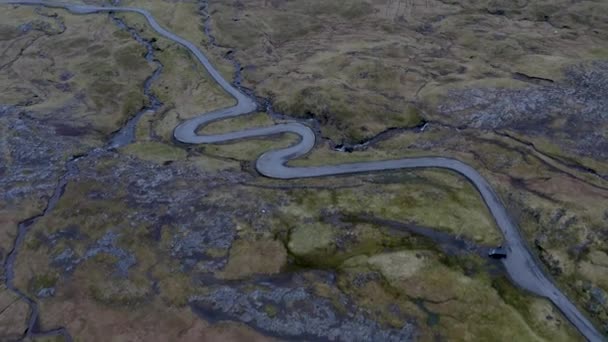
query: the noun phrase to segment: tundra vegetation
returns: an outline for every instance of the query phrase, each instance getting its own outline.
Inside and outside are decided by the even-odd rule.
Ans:
[[[261,152],[289,144],[295,137],[282,136],[210,146],[183,146],[172,141],[172,129],[183,120],[233,103],[183,48],[158,36],[135,14],[115,14],[151,45],[164,70],[150,87],[163,106],[143,116],[136,127],[136,142],[117,149],[104,148],[114,132],[149,102],[142,85],[155,69],[144,57],[146,49],[108,15],[75,16],[61,10],[5,5],[0,13],[0,178],[3,194],[0,200],[0,253],[4,266],[21,222],[45,212],[29,229],[14,263],[14,286],[38,303],[40,331],[64,326],[75,339],[102,340],[110,335],[146,339],[266,340],[276,338],[334,338],[356,332],[369,339],[542,340],[571,341],[581,337],[549,302],[532,296],[511,285],[499,263],[486,259],[487,248],[500,244],[501,236],[475,189],[457,174],[437,170],[405,171],[293,181],[268,180],[257,175],[252,164]],[[318,130],[319,142],[315,151],[293,165],[312,165],[430,155],[455,157],[475,167],[494,185],[531,247],[559,284],[603,331],[608,333],[608,118],[604,110],[608,104],[608,28],[602,14],[608,11],[603,1],[421,1],[374,0],[320,1],[248,0],[199,2],[124,0],[121,5],[146,8],[168,29],[201,46],[228,79],[233,79],[238,64],[237,82],[260,98],[262,112],[209,125],[200,132],[214,133],[268,125],[295,117]],[[4,286],[0,294],[0,337],[17,340],[25,331],[30,307]],[[61,178],[68,182],[50,212],[45,211]]]

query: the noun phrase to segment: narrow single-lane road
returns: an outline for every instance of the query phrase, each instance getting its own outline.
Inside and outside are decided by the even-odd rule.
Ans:
[[[199,128],[212,122],[255,112],[257,106],[254,100],[241,92],[224,79],[203,53],[192,43],[161,27],[149,12],[140,8],[91,6],[57,2],[30,0],[14,1],[0,0],[0,4],[37,5],[66,9],[75,14],[89,14],[103,12],[132,12],[142,14],[154,30],[160,35],[181,45],[190,51],[219,85],[237,101],[235,106],[202,114],[179,125],[174,132],[175,139],[181,142],[191,144],[219,143],[249,138],[288,133],[297,134],[301,139],[290,147],[266,152],[257,159],[256,168],[263,175],[270,178],[287,179],[318,177],[402,169],[437,168],[450,170],[458,173],[465,177],[476,187],[502,233],[505,241],[504,247],[508,250],[508,257],[503,261],[512,281],[524,289],[550,300],[579,331],[589,341],[606,341],[606,339],[564,294],[544,272],[528,249],[516,223],[512,220],[504,206],[490,185],[475,169],[464,163],[455,159],[440,157],[407,158],[394,160],[375,161],[311,167],[291,167],[286,164],[290,161],[307,154],[314,148],[316,136],[308,126],[296,122],[215,135],[200,135],[196,133]]]

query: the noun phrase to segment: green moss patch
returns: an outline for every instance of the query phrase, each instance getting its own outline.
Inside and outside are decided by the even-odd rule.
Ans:
[[[287,262],[287,253],[282,243],[275,240],[260,240],[256,241],[238,240],[233,243],[230,250],[229,259],[227,264],[220,274],[220,277],[227,279],[239,279],[248,277],[257,274],[278,274]]]
[[[160,163],[165,163],[171,161],[175,161],[184,160],[187,155],[186,151],[176,147],[162,143],[154,142],[138,142],[125,146],[121,151],[124,153],[132,155],[144,160]]]

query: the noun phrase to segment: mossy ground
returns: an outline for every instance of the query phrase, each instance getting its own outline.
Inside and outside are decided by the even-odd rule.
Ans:
[[[143,58],[144,48],[115,26],[107,16],[74,16],[62,10],[2,5],[0,47],[3,52],[0,56],[0,102],[3,107],[3,116],[0,125],[2,163],[3,177],[29,178],[28,182],[3,184],[0,214],[2,241],[0,253],[3,261],[15,241],[18,223],[43,212],[64,169],[64,163],[72,156],[81,154],[101,144],[144,104],[142,82],[153,71]],[[0,332],[1,339],[16,340],[23,334],[29,309],[26,302],[17,299],[14,306],[4,308],[5,315],[0,318],[1,325],[11,326],[9,330]],[[43,271],[19,286],[35,295],[43,288],[50,287],[59,279],[54,272]],[[5,105],[19,113],[6,116]],[[13,129],[16,124],[21,126],[20,130]],[[29,146],[24,141],[33,141]]]
[[[129,279],[114,279],[116,258],[102,253],[79,266],[74,275],[52,278],[59,292],[55,298],[40,300],[43,327],[66,324],[75,336],[91,336],[94,340],[115,332],[113,325],[132,326],[127,334],[170,339],[175,331],[198,332],[208,328],[185,308],[189,296],[195,295],[206,266],[199,261],[196,276],[184,270],[171,252],[176,228],[171,222],[162,226],[159,241],[150,233],[157,228],[137,214],[148,210],[128,205],[144,194],[157,195],[159,203],[150,204],[150,216],[167,212],[163,194],[177,195],[209,186],[199,198],[201,202],[234,211],[238,239],[229,247],[207,251],[206,257],[227,258],[225,267],[210,272],[215,278],[245,279],[286,270],[320,268],[337,270],[341,293],[351,295],[377,317],[397,327],[401,321],[392,314],[393,304],[419,323],[425,340],[439,335],[459,339],[573,340],[577,338],[565,320],[546,301],[526,296],[502,279],[490,277],[481,267],[471,276],[460,264],[480,265],[480,260],[451,259],[410,237],[395,237],[377,226],[358,223],[341,230],[326,220],[334,214],[370,213],[385,218],[416,223],[460,235],[483,244],[497,244],[501,239],[476,191],[461,177],[442,171],[407,172],[284,182],[255,178],[238,170],[264,151],[290,143],[290,136],[221,145],[188,148],[171,145],[171,133],[177,122],[203,112],[232,104],[189,55],[173,44],[159,39],[157,54],[166,69],[153,89],[166,106],[140,123],[137,143],[118,151],[122,159],[101,159],[93,169],[107,179],[88,177],[71,181],[55,211],[34,225],[16,265],[18,287],[35,294],[30,284],[46,285],[50,259],[68,247],[82,254],[108,231],[123,227],[118,245],[134,254],[138,263],[129,270]],[[541,53],[529,54],[529,45],[538,44],[547,28],[532,20],[527,36],[514,31],[509,39],[491,39],[497,28],[523,14],[509,8],[506,18],[489,18],[470,2],[463,3],[464,13],[432,24],[429,38],[421,24],[441,11],[457,13],[456,5],[437,4],[435,8],[414,8],[423,14],[413,22],[389,16],[383,3],[355,1],[346,6],[317,1],[306,4],[291,2],[250,2],[238,11],[229,3],[213,3],[215,32],[221,42],[239,48],[238,59],[245,58],[246,83],[274,100],[280,110],[319,119],[323,133],[337,140],[360,140],[392,126],[411,126],[428,114],[416,101],[440,101],[446,90],[473,87],[524,87],[523,82],[509,78],[512,72],[556,80],[563,76],[561,69],[576,59],[601,59],[602,51],[588,48],[598,39],[581,34],[580,49],[572,49],[574,43],[551,36]],[[373,145],[368,151],[345,154],[333,151],[325,144],[296,165],[309,165],[432,154],[456,157],[473,165],[496,186],[531,240],[540,233],[550,236],[541,246],[564,263],[562,279],[588,279],[601,286],[605,285],[600,227],[605,193],[589,184],[604,184],[545,155],[563,156],[552,144],[541,145],[539,153],[492,132],[431,126],[423,134],[410,131]],[[142,53],[124,32],[109,30],[118,44],[90,42],[88,36],[62,42],[64,50],[73,54],[75,47],[87,44],[92,58],[102,59],[99,70],[84,62],[77,65],[101,80],[98,85],[77,76],[73,83],[91,98],[85,102],[94,108],[109,100],[106,110],[117,116],[87,116],[83,122],[106,134],[142,101],[130,82],[151,72],[138,54]],[[204,185],[182,180],[170,181],[162,193],[144,182],[126,181],[123,174],[112,174],[126,160],[136,160],[144,167],[182,168],[193,163],[206,176]],[[193,4],[132,1],[133,5],[148,6],[163,24],[194,42],[206,42]],[[211,125],[207,132],[219,132],[272,123],[267,116],[260,114]],[[42,247],[39,234],[49,234],[74,225],[88,238],[64,241],[50,247]],[[80,19],[96,29],[108,21],[105,16],[77,17],[62,14],[70,31]],[[565,252],[571,245],[591,240],[590,253],[574,257]],[[126,20],[149,38],[156,37],[139,18],[126,14]],[[552,217],[566,207],[566,213],[557,219],[566,241],[545,228],[555,226]],[[456,42],[449,54],[437,37],[443,35]],[[54,108],[56,96],[50,103],[31,106],[42,113]],[[576,16],[568,12],[556,17],[568,23],[576,22]],[[263,52],[256,38],[270,30]],[[355,280],[368,273],[376,275],[359,287]],[[334,294],[337,290],[318,285],[318,293]],[[193,204],[181,215],[192,215],[199,209]],[[449,36],[456,26],[464,28],[461,36]],[[594,9],[595,3],[566,10]],[[117,88],[124,97],[108,99]],[[121,65],[119,75],[111,75],[115,65]],[[216,209],[204,220],[210,220],[222,210]],[[26,79],[37,79],[33,73],[20,76]],[[477,23],[492,30],[475,30]],[[328,28],[340,34],[329,37]],[[155,168],[160,182],[163,170]],[[322,45],[311,50],[311,41]],[[230,78],[230,67],[221,69]]]
[[[144,38],[153,40],[156,48],[155,57],[163,64],[163,71],[160,76],[152,85],[152,91],[164,105],[154,115],[150,115],[140,122],[140,127],[144,126],[149,135],[158,136],[164,142],[171,143],[173,130],[177,124],[183,120],[197,116],[212,108],[221,108],[233,105],[235,101],[229,95],[225,94],[217,84],[210,78],[205,70],[186,49],[177,44],[160,37],[147,24],[141,16],[133,14],[120,14],[119,16],[125,19],[130,26],[138,30]],[[167,12],[152,10],[152,14],[162,14],[157,18],[162,24],[183,25],[189,21],[180,21],[175,17],[171,20],[167,19]],[[200,41],[202,33],[195,34],[192,30],[184,32],[178,30],[177,33],[194,42]],[[180,12],[192,13],[193,8],[192,4],[185,4],[176,7],[181,8]],[[192,23],[193,27],[198,28],[197,23]]]
[[[29,316],[30,310],[28,306],[25,302],[20,301],[16,294],[6,288],[4,284],[0,288],[0,306],[1,310],[0,317],[0,335],[8,339],[18,339],[22,334],[25,327],[23,323],[27,318]]]
[[[164,163],[183,160],[186,158],[187,154],[184,150],[173,146],[157,142],[139,142],[126,146],[122,151],[127,154],[136,156],[140,159],[154,161],[160,163]]]
[[[341,288],[361,298],[370,309],[393,307],[393,311],[409,312],[427,324],[420,326],[424,332],[423,339],[443,336],[460,340],[504,340],[513,339],[529,341],[540,340],[556,340],[566,341],[579,339],[576,333],[550,304],[543,300],[523,296],[500,278],[492,279],[483,274],[472,275],[463,275],[461,270],[443,264],[436,254],[427,250],[407,250],[367,257],[359,257],[345,262],[339,280]],[[390,323],[391,315],[386,312],[383,317]],[[508,329],[497,329],[498,326],[511,327]],[[365,274],[374,275],[365,279]],[[504,286],[497,290],[496,285]]]
[[[384,176],[370,179],[368,184],[359,188],[332,190],[293,191],[293,203],[282,211],[315,220],[314,212],[339,212],[348,214],[359,213],[366,213],[393,220],[416,223],[421,225],[447,231],[456,235],[461,235],[484,244],[495,244],[502,240],[500,234],[476,191],[471,185],[457,176],[438,171],[427,171],[418,173],[394,174],[393,178]]]
[[[24,103],[24,108],[31,111],[40,119],[55,123],[65,120],[68,127],[72,121],[77,124],[72,128],[85,136],[107,135],[116,130],[143,105],[144,97],[141,90],[143,81],[152,71],[152,67],[143,61],[144,48],[111,23],[107,16],[74,16],[63,10],[41,10],[51,15],[57,14],[57,18],[35,15],[32,7],[25,7],[9,10],[6,14],[6,25],[26,24],[35,17],[53,27],[65,25],[65,31],[30,31],[18,41],[24,51],[0,73],[0,80],[3,86],[1,103]],[[48,57],[43,61],[38,58],[41,54]],[[5,56],[6,60],[10,60],[11,56]],[[102,44],[105,40],[112,43]],[[16,48],[10,51],[20,51]]]
[[[464,1],[457,4],[438,1],[349,1],[340,5],[251,0],[235,2],[210,2],[212,30],[220,45],[234,49],[237,58],[244,66],[245,84],[263,95],[272,98],[279,110],[289,114],[316,117],[323,125],[323,134],[337,140],[357,141],[373,135],[389,127],[414,125],[420,117],[408,108],[429,102],[431,93],[443,93],[456,86],[470,87],[494,84],[509,86],[525,84],[513,80],[512,73],[522,73],[528,76],[558,80],[563,76],[563,67],[577,62],[601,59],[602,52],[597,49],[605,39],[605,25],[595,16],[588,22],[578,19],[590,13],[599,13],[605,6],[598,2],[586,2],[584,6],[569,6],[565,0],[551,4],[534,2],[515,8],[503,2],[479,1]],[[598,34],[587,34],[592,26]]]
[[[246,278],[258,274],[278,274],[287,263],[287,253],[283,244],[278,240],[255,240],[257,241],[238,240],[234,242],[230,250],[230,257],[226,266],[220,275],[221,278],[232,279]]]
[[[176,232],[168,221],[158,241],[151,234],[154,224],[134,217],[143,208],[137,209],[129,204],[146,188],[145,192],[156,193],[154,187],[147,187],[146,183],[128,185],[131,194],[119,190],[124,180],[111,176],[114,171],[105,164],[117,165],[112,158],[104,158],[91,165],[102,175],[97,182],[87,178],[70,182],[61,200],[53,212],[42,219],[33,227],[17,265],[18,273],[17,283],[22,288],[47,270],[49,261],[68,247],[81,255],[109,231],[121,232],[117,245],[133,254],[138,262],[129,269],[129,278],[117,278],[115,269],[118,259],[108,254],[101,254],[79,265],[73,275],[60,277],[54,285],[57,291],[55,298],[42,300],[43,323],[52,326],[58,321],[44,312],[54,312],[76,299],[73,295],[85,296],[90,312],[122,312],[126,310],[149,310],[156,307],[159,300],[170,310],[184,307],[189,297],[200,291],[195,277],[182,269],[170,253]],[[362,212],[361,208],[340,207],[341,201],[357,195],[347,187],[353,180],[342,178],[338,181],[326,179],[302,181],[311,186],[334,186],[336,190],[316,191],[314,196],[306,189],[293,189],[289,191],[230,184],[207,193],[203,202],[218,203],[245,211],[236,224],[237,240],[228,248],[213,253],[228,256],[227,264],[214,274],[219,279],[247,279],[289,270],[324,268],[339,270],[339,278],[354,276],[349,270],[360,265],[352,261],[355,256],[365,261],[365,267],[373,271],[388,258],[382,253],[399,250],[433,245],[405,235],[393,235],[380,226],[359,223],[342,227],[338,224],[319,223],[324,215],[322,207],[337,211],[349,209],[353,213]],[[340,287],[345,293],[354,295],[360,305],[374,305],[374,316],[390,322],[388,309],[380,300],[399,301],[400,307],[421,322],[427,321],[426,314],[417,309],[415,301],[424,295],[434,302],[444,292],[443,287],[424,293],[409,292],[408,297],[395,297],[395,290],[382,281],[365,287],[378,292],[373,303],[360,296],[345,283]],[[484,315],[483,307],[502,302],[493,294],[489,300],[485,297],[469,300],[441,311],[430,304],[425,304],[427,308],[441,317],[437,325],[423,329],[423,336],[443,335],[456,336],[467,331],[476,337],[498,336],[469,326],[471,320],[452,322],[448,311],[455,312],[477,310]],[[439,283],[443,276],[451,276],[443,284],[451,283],[464,276],[457,260],[431,274],[410,270],[419,276],[411,281],[427,288],[426,282]],[[430,171],[398,178],[400,183],[407,185],[409,179],[419,186],[428,182],[435,189],[444,177],[441,172]],[[81,238],[60,241],[51,247],[43,247],[40,233],[47,235],[65,230],[69,226],[77,227]],[[512,307],[501,304],[499,314],[506,317],[494,320],[494,327],[515,324],[529,330]],[[376,188],[383,177],[354,178],[364,189]],[[392,276],[405,276],[408,269],[404,264],[385,262],[396,270]],[[187,184],[171,184],[169,193],[180,193]],[[478,268],[484,291],[490,291],[482,268]],[[151,210],[161,215],[167,209],[156,203]],[[89,320],[88,326],[79,331],[96,334]],[[433,251],[428,251],[429,260],[440,263]],[[156,163],[145,157],[146,149],[139,164]],[[247,200],[256,198],[255,208],[243,209],[252,205]],[[59,319],[71,324],[67,315]],[[80,168],[89,175],[88,165]],[[167,167],[180,167],[179,161]],[[513,296],[521,296],[520,292],[513,290]],[[232,190],[229,196],[225,191],[226,187]],[[526,304],[531,299],[520,299]],[[393,325],[399,320],[392,318]],[[493,319],[487,318],[488,326]]]

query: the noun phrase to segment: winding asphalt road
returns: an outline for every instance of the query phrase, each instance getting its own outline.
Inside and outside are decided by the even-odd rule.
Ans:
[[[206,69],[212,78],[228,93],[236,99],[236,106],[206,113],[184,122],[174,129],[174,138],[181,142],[191,144],[205,144],[220,143],[249,138],[288,133],[293,133],[300,137],[300,141],[290,147],[266,152],[257,159],[256,168],[263,175],[271,178],[286,179],[305,178],[401,169],[438,168],[454,171],[465,177],[477,188],[503,235],[508,255],[503,261],[512,281],[524,289],[550,300],[580,332],[589,341],[607,341],[585,316],[569,300],[544,273],[522,238],[517,225],[510,217],[502,203],[490,185],[476,170],[464,163],[455,159],[438,157],[406,158],[402,159],[341,164],[332,166],[294,167],[286,166],[289,161],[307,154],[315,147],[315,134],[309,127],[299,123],[289,123],[216,135],[197,135],[198,128],[215,121],[247,114],[255,111],[257,106],[254,100],[241,92],[224,79],[207,58],[194,44],[161,27],[149,12],[140,8],[90,6],[65,3],[30,0],[14,1],[0,0],[0,4],[37,5],[66,9],[75,14],[89,14],[103,12],[133,12],[143,15],[154,30],[160,35],[181,45],[190,51]]]

